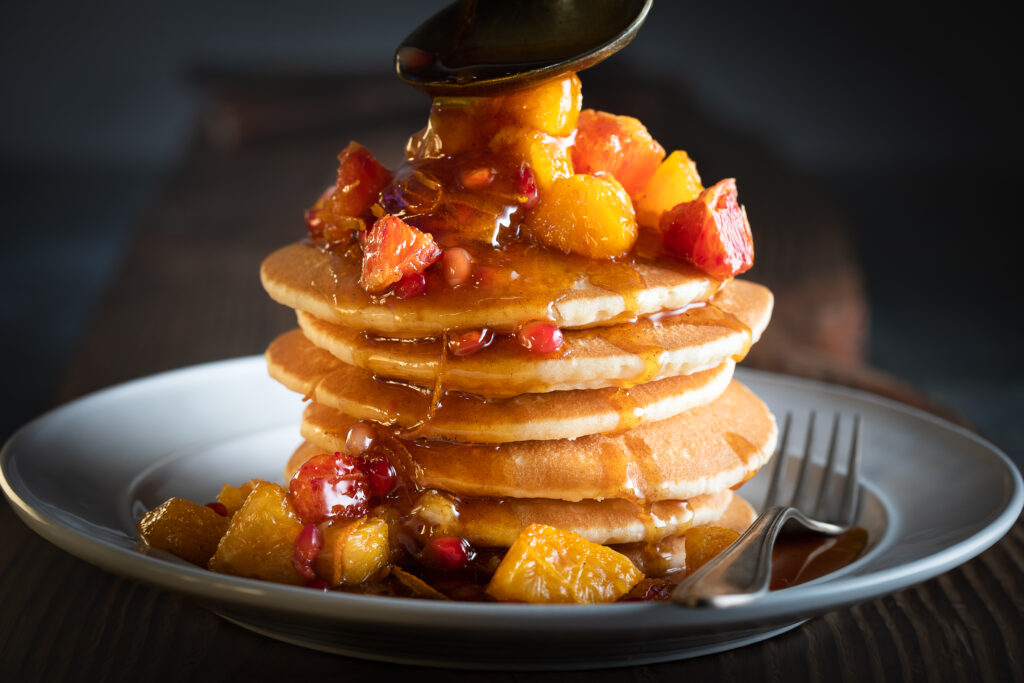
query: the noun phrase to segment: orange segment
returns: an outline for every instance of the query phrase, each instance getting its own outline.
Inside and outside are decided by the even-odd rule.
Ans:
[[[369,579],[387,566],[389,558],[389,540],[388,525],[385,520],[362,518],[354,522],[331,525],[324,533],[324,544],[313,566],[317,575],[333,586],[348,585],[357,585]]]
[[[635,202],[638,225],[657,231],[661,215],[680,203],[695,200],[703,189],[695,164],[684,151],[674,151],[658,167],[651,179],[637,197]]]
[[[258,484],[263,483],[260,479],[252,479],[238,487],[235,487],[225,483],[217,497],[217,501],[224,505],[228,516],[234,515],[242,506],[245,500]]]
[[[569,253],[575,253],[594,258],[608,258],[622,255],[631,249],[637,238],[637,227],[632,203],[620,184],[611,176],[575,175],[557,180],[541,195],[540,204],[525,218],[524,227],[529,234],[547,246]]]
[[[149,512],[139,521],[137,527],[143,540],[151,546],[171,553],[191,563],[204,566],[213,554],[221,537],[228,528],[229,520],[208,507],[180,498],[172,498]]]
[[[491,150],[500,154],[509,154],[529,164],[534,173],[538,187],[543,191],[547,189],[555,180],[573,175],[573,170],[568,151],[558,140],[537,130],[514,125],[503,127],[491,140],[489,145]]]
[[[710,527],[695,527],[686,531],[684,538],[686,565],[687,572],[692,573],[719,554],[736,540],[740,534],[735,530],[722,527],[708,526]]]
[[[575,130],[582,103],[581,81],[574,73],[550,80],[533,87],[515,91],[501,98],[501,114],[523,125],[554,136],[565,136]]]
[[[208,567],[213,571],[240,576],[296,585],[304,584],[306,580],[293,568],[294,542],[303,526],[288,499],[286,492],[281,486],[262,481],[249,495],[240,509],[231,519],[229,528],[220,541]]]
[[[499,600],[538,603],[590,603],[615,601],[624,595],[643,578],[642,573],[623,555],[607,547],[592,543],[574,533],[539,524],[532,524],[521,532],[492,577],[486,592]]]

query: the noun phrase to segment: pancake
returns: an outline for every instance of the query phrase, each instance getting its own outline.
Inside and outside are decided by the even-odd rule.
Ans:
[[[730,358],[740,360],[751,344],[757,341],[768,323],[774,302],[769,289],[743,280],[731,280],[712,300],[712,306],[696,307],[684,313],[603,328],[564,331],[564,345],[555,354],[541,355],[528,352],[512,338],[499,338],[487,349],[462,358],[446,354],[442,362],[442,344],[438,339],[414,342],[370,337],[360,331],[332,323],[299,311],[298,321],[308,339],[346,363],[370,370],[373,374],[431,387],[444,363],[444,388],[500,398],[547,391],[631,386],[659,378],[688,374],[713,367]]]
[[[769,458],[776,442],[776,423],[765,405],[754,394],[734,380],[715,401],[664,420],[653,422],[613,435],[592,435],[573,440],[527,441],[495,445],[418,440],[396,440],[397,455],[409,461],[404,464],[416,487],[441,489],[461,496],[541,498],[568,500],[619,498],[641,502],[683,500],[729,488],[752,476]],[[305,411],[300,431],[305,439],[330,452],[344,450],[346,433],[356,420],[334,409],[313,402]]]
[[[730,489],[715,493],[698,496],[686,501],[663,501],[644,506],[621,499],[570,502],[537,498],[504,499],[488,498],[459,499],[443,491],[429,490],[421,495],[414,506],[413,513],[430,523],[438,533],[462,537],[477,547],[509,547],[521,531],[534,522],[572,531],[595,543],[606,544],[650,544],[680,533],[691,526],[706,524],[718,520],[731,509],[734,496]],[[286,481],[309,458],[324,451],[307,441],[296,450],[285,469]]]
[[[434,278],[425,295],[403,301],[391,296],[382,301],[367,294],[358,284],[361,260],[357,253],[334,255],[304,241],[276,250],[263,261],[260,278],[267,293],[277,302],[349,328],[405,337],[440,336],[445,330],[484,328],[513,332],[523,321],[547,320],[562,328],[578,328],[620,322],[706,300],[723,284],[683,261],[672,261],[668,268],[637,256],[621,260],[597,260],[517,243],[500,250],[488,247],[478,255],[476,272],[487,276],[479,285],[463,289],[445,286],[437,273],[429,273]]]
[[[355,418],[396,426],[407,431],[405,436],[488,443],[536,440],[572,439],[593,434],[606,433],[671,417],[691,408],[708,403],[721,394],[732,378],[734,363],[728,360],[712,369],[685,376],[671,377],[627,389],[610,388],[529,394],[502,400],[491,400],[456,392],[444,393],[431,418],[432,392],[402,384],[378,380],[370,372],[344,363],[308,341],[298,329],[279,336],[267,349],[266,358],[270,375],[290,389]]]
[[[659,576],[671,571],[685,568],[686,564],[685,533],[666,537],[654,543],[633,543],[616,545],[614,549],[628,557],[638,569],[648,576]],[[753,521],[756,515],[750,504],[738,495],[734,495],[723,513],[719,518],[702,523],[695,522],[692,527],[723,527],[742,534]]]

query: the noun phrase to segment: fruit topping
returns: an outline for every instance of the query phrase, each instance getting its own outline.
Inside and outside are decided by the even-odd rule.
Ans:
[[[334,518],[350,519],[363,516],[368,509],[369,486],[359,458],[345,453],[334,453],[333,455],[323,454],[312,457],[299,467],[290,482],[288,496],[302,521],[307,524],[315,524]]]
[[[363,245],[363,257],[360,284],[368,293],[379,293],[408,276],[419,274],[441,256],[441,251],[430,234],[422,232],[395,216],[386,215],[377,220],[369,232]]]
[[[445,571],[457,571],[465,568],[471,557],[471,549],[469,545],[464,539],[452,536],[435,536],[428,542],[423,551],[423,560],[429,565]]]
[[[498,154],[507,154],[532,168],[537,186],[543,191],[557,179],[573,175],[573,168],[568,151],[564,144],[557,139],[536,130],[519,126],[506,126],[498,131],[489,144],[490,149]]]
[[[318,527],[314,524],[305,524],[294,541],[293,566],[299,574],[308,579],[316,578],[312,568],[312,565],[324,543],[323,535]]]
[[[516,182],[517,199],[525,208],[530,209],[534,208],[537,204],[539,200],[539,194],[535,174],[530,166],[524,163],[517,169],[515,178]]]
[[[240,509],[247,497],[262,481],[258,479],[252,479],[238,487],[235,487],[225,483],[222,487],[217,497],[217,501],[225,507],[228,516],[232,515]]]
[[[493,183],[495,177],[495,173],[494,169],[487,167],[469,167],[459,171],[459,180],[461,185],[468,190],[481,190],[486,188]]]
[[[497,99],[500,103],[499,115],[505,116],[524,126],[555,136],[567,136],[576,128],[582,104],[582,90],[580,78],[574,73],[547,81],[535,86],[514,91]]]
[[[500,600],[540,603],[579,603],[612,602],[623,596],[644,577],[641,572],[623,555],[607,547],[593,543],[574,533],[539,524],[532,524],[519,535],[498,567],[487,588],[487,593]]]
[[[695,527],[687,530],[684,536],[686,571],[691,574],[724,550],[739,537],[739,532],[727,528],[710,526],[712,527]]]
[[[563,335],[560,329],[553,324],[541,321],[534,321],[521,326],[517,334],[518,341],[524,348],[535,353],[546,354],[555,352],[560,348],[563,342]]]
[[[304,585],[307,579],[297,572],[293,564],[295,540],[304,527],[283,488],[273,483],[260,482],[250,494],[241,508],[232,516],[229,527],[222,537],[208,566],[213,571],[240,576],[296,585]]]
[[[326,207],[331,215],[359,217],[367,213],[372,205],[376,202],[378,195],[391,178],[390,172],[379,163],[368,149],[355,142],[351,142],[338,154],[339,164],[335,191],[331,194]]]
[[[466,249],[459,247],[455,247],[445,250],[442,256],[442,264],[445,279],[450,286],[455,287],[465,284],[469,281],[473,270],[473,261],[472,257]]]
[[[751,230],[744,208],[738,204],[736,181],[729,177],[702,191],[695,200],[677,205],[661,217],[660,226],[667,250],[689,261],[715,278],[724,280],[744,272],[752,266],[754,254]]]
[[[353,425],[349,430],[346,437],[346,452],[355,455],[359,455],[371,447],[375,437],[375,433],[372,425],[364,421],[360,421]]]
[[[543,244],[562,251],[595,258],[605,258],[621,256],[631,249],[637,238],[637,227],[632,202],[620,184],[611,176],[575,175],[556,180],[543,196],[543,200],[525,219],[524,226],[528,233]]]
[[[448,344],[449,351],[454,355],[460,357],[467,356],[482,350],[491,344],[494,339],[493,333],[489,330],[485,328],[480,330],[474,330],[454,335],[449,339]]]
[[[222,516],[227,517],[228,513],[226,506],[219,502],[211,502],[204,505],[209,508],[218,514]]]
[[[388,565],[390,549],[388,525],[384,520],[376,518],[362,518],[351,522],[333,522],[324,533],[324,545],[312,565],[316,574],[332,586],[357,585],[366,581],[379,573]]]
[[[228,519],[210,508],[179,498],[172,498],[149,512],[137,524],[142,539],[149,545],[171,553],[187,561],[200,566],[205,566],[217,547],[218,542],[228,527],[229,523]]]
[[[642,227],[654,230],[658,229],[661,215],[681,203],[695,200],[703,189],[695,164],[684,151],[674,151],[659,166],[650,180],[636,198],[635,204],[638,224]]]
[[[407,300],[420,296],[426,293],[428,285],[426,276],[422,273],[415,273],[404,277],[396,283],[393,290],[395,295],[398,299]]]
[[[397,472],[386,456],[378,453],[367,456],[362,462],[362,468],[365,473],[370,495],[373,499],[377,499],[385,497],[395,489],[397,482]]]
[[[572,153],[572,162],[576,173],[592,174],[605,171],[616,178],[631,197],[635,197],[646,186],[665,156],[665,150],[649,133],[642,123],[633,117],[623,116],[588,109],[582,111],[579,116],[577,133]]]
[[[666,601],[670,599],[675,586],[670,582],[663,579],[651,578],[645,578],[632,589],[628,595],[623,601]]]

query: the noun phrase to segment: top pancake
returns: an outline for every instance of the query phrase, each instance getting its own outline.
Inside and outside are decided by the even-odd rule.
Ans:
[[[441,336],[446,330],[486,328],[513,332],[519,324],[533,320],[547,320],[561,328],[578,328],[620,322],[666,310],[678,309],[710,297],[723,284],[682,261],[631,257],[621,260],[596,260],[525,245],[515,245],[511,251],[491,250],[486,262],[476,264],[483,280],[471,287],[451,288],[434,272],[426,294],[403,302],[392,295],[376,301],[358,285],[361,263],[357,253],[335,255],[308,243],[294,243],[272,253],[261,265],[261,280],[268,294],[279,303],[347,327],[401,337]]]
[[[297,318],[306,338],[344,362],[381,376],[432,388],[442,370],[444,388],[502,399],[527,393],[612,387],[626,388],[660,378],[690,374],[714,367],[729,359],[740,360],[751,344],[757,341],[769,322],[773,303],[772,293],[761,285],[741,280],[731,280],[705,305],[696,306],[682,313],[641,319],[632,323],[592,329],[564,331],[564,345],[555,353],[540,355],[526,351],[511,337],[500,338],[483,351],[463,357],[448,355],[442,358],[442,343],[438,340],[407,341],[373,337],[300,311]]]

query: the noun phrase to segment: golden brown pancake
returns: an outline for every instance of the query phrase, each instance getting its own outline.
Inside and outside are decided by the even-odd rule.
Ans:
[[[624,321],[705,300],[721,287],[721,282],[679,260],[667,268],[642,258],[619,261],[589,259],[539,247],[511,245],[524,253],[488,250],[492,262],[485,265],[491,272],[514,273],[514,279],[462,289],[441,286],[430,287],[425,295],[402,301],[393,297],[378,303],[358,285],[361,262],[357,254],[333,255],[303,241],[276,250],[262,262],[261,280],[270,297],[284,305],[351,328],[407,337],[440,336],[445,330],[487,328],[513,332],[519,324],[532,320],[547,320],[562,328],[577,328]]]
[[[545,391],[631,386],[659,378],[688,374],[713,367],[730,358],[739,360],[766,328],[774,301],[770,290],[750,282],[732,279],[712,300],[712,306],[697,307],[681,314],[642,319],[632,323],[592,329],[564,331],[564,344],[555,354],[541,355],[524,350],[513,338],[500,338],[483,351],[460,358],[446,353],[442,362],[442,343],[437,340],[408,341],[373,338],[356,329],[347,328],[299,311],[297,318],[307,338],[344,362],[368,370],[379,376],[397,379],[432,388],[443,363],[445,388],[500,398]]]
[[[436,488],[463,496],[545,498],[572,501],[613,498],[641,501],[684,500],[708,493],[714,493],[744,481],[768,460],[776,442],[776,423],[765,405],[750,391],[734,380],[716,400],[668,419],[650,423],[613,435],[592,435],[573,440],[529,441],[492,445],[404,439],[400,443],[408,453],[406,467],[418,488]],[[344,450],[346,434],[356,419],[314,402],[305,410],[301,430],[303,437],[330,452]]]
[[[458,392],[445,392],[431,417],[430,409],[434,399],[431,391],[403,384],[378,380],[370,372],[344,363],[308,341],[298,329],[279,336],[266,351],[269,374],[290,389],[352,417],[410,430],[406,436],[486,443],[534,440],[572,439],[593,434],[610,432],[645,423],[669,418],[691,408],[708,403],[720,395],[731,380],[734,362],[727,361],[711,369],[689,375],[665,378],[628,389],[611,388],[528,394],[508,399],[490,400]]]

